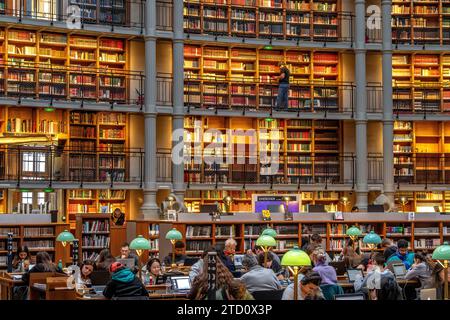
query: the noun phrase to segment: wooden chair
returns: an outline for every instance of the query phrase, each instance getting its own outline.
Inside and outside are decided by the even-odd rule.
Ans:
[[[47,284],[46,279],[49,277],[53,277],[55,274],[55,272],[37,272],[35,273],[30,273],[29,276],[29,299],[32,300],[38,300],[42,297],[44,296],[45,290],[40,290],[36,288],[35,289],[35,284]]]
[[[45,296],[46,300],[76,300],[77,295],[76,294],[75,288],[67,288],[67,282],[68,276],[55,276],[46,278],[46,294]]]

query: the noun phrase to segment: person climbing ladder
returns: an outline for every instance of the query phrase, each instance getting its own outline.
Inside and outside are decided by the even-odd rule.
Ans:
[[[278,93],[276,103],[276,110],[288,111],[289,84],[290,72],[285,63],[280,61],[279,65],[280,69],[280,75],[275,77],[279,82]]]

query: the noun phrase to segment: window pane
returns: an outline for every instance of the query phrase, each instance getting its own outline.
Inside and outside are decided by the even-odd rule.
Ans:
[[[32,202],[32,192],[22,192],[22,203],[27,204],[32,204],[33,200]]]
[[[37,195],[38,204],[42,204],[45,203],[45,193],[43,192],[38,192]]]

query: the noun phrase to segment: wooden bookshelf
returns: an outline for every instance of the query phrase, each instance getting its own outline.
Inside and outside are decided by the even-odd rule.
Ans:
[[[450,27],[450,5],[448,1],[444,0],[422,1],[416,1],[409,0],[405,1],[392,1],[392,37],[394,43],[405,44],[426,44],[441,45],[449,43]]]
[[[187,190],[184,200],[187,208],[189,212],[200,212],[200,206],[204,204],[213,204],[218,203],[220,207],[224,210],[223,198],[226,196],[231,196],[234,201],[231,207],[230,211],[235,213],[252,212],[252,196],[255,194],[262,194],[273,195],[274,193],[246,189],[246,190],[237,191],[219,190]],[[333,212],[344,209],[339,202],[342,193],[330,191],[319,191],[315,192],[300,192],[301,200],[302,198],[300,212],[308,212],[308,205],[321,204],[325,205],[325,210],[329,212]],[[290,192],[276,191],[275,195],[287,194]]]
[[[403,210],[400,199],[401,197],[405,197],[408,201],[405,207],[405,212],[420,212],[433,213],[437,208],[441,212],[450,212],[450,191],[422,191],[410,192],[400,191],[395,193],[395,201],[400,212]]]
[[[289,108],[300,111],[318,110],[337,111],[342,108],[343,94],[344,90],[340,90],[340,54],[335,52],[254,49],[235,47],[220,47],[185,45],[184,50],[185,60],[184,65],[185,85],[184,90],[185,104],[189,106],[207,108],[227,108],[265,109],[275,106],[278,84],[274,77],[279,74],[278,62],[286,62],[291,73],[289,96]]]
[[[76,0],[70,0],[68,5],[75,5],[80,7],[80,14],[83,22],[86,23],[109,24],[116,25],[122,25],[127,22],[127,18],[129,14],[129,2],[122,0],[107,0],[103,1],[91,0],[86,1]]]
[[[120,113],[73,111],[70,114],[70,158],[69,177],[76,179],[81,179],[81,175],[85,181],[124,181],[126,176],[128,167],[125,152],[128,145],[128,116],[124,113]]]
[[[129,217],[128,211],[127,190],[113,190],[107,189],[103,190],[81,189],[74,189],[72,190],[67,190],[66,193],[67,216],[66,218],[69,223],[72,230],[75,230],[76,226],[76,216],[79,214],[111,214],[117,207]]]
[[[448,159],[450,150],[450,140],[448,137],[450,133],[450,127],[446,122],[428,121],[422,121],[408,122],[396,121],[394,125],[394,158],[395,174],[397,182],[420,183],[440,183],[446,181],[450,176],[450,163]]]
[[[110,218],[110,214],[102,214],[96,213],[94,214],[76,214],[76,238],[79,239],[79,253],[80,261],[88,259],[95,260],[102,249],[110,248],[112,236],[111,233]]]
[[[159,245],[161,237],[165,235],[160,235],[160,225],[158,221],[136,221],[136,235],[142,235],[150,241],[151,249],[149,250],[144,250],[144,251],[140,258],[141,263],[144,264],[151,258],[159,258],[161,261],[164,257],[160,257],[160,247]]]
[[[391,220],[387,222],[379,221],[354,221],[350,222],[332,221],[297,221],[291,222],[287,221],[267,222],[260,221],[234,222],[216,222],[174,223],[173,226],[183,234],[183,240],[186,244],[186,255],[200,255],[207,246],[216,244],[224,241],[230,236],[237,241],[236,253],[244,253],[255,246],[256,240],[263,230],[268,227],[275,229],[277,233],[277,247],[272,250],[278,254],[282,254],[296,246],[302,246],[304,238],[308,238],[315,233],[320,234],[323,238],[323,247],[328,251],[339,253],[349,238],[344,234],[348,228],[354,225],[358,226],[362,231],[362,237],[373,230],[383,238],[391,238],[396,244],[399,239],[404,239],[408,241],[410,250],[433,250],[450,236],[447,230],[449,223],[437,220],[408,222]],[[372,251],[363,244],[361,237],[359,245],[362,251]]]
[[[125,102],[129,99],[127,72],[127,41],[119,38],[108,38],[101,36],[88,36],[70,35],[45,31],[32,31],[12,29],[0,29],[0,91],[9,96],[34,97],[40,97],[56,99],[78,99],[100,101],[113,101],[119,103]]]
[[[251,37],[310,40],[321,41],[337,41],[341,32],[338,21],[341,10],[341,0],[336,0],[184,0],[184,28],[187,33],[205,33],[226,35],[230,36]]]
[[[326,178],[330,182],[338,181],[341,174],[340,142],[341,126],[339,121],[327,120],[313,120],[269,119],[246,119],[190,116],[185,118],[185,136],[184,155],[190,155],[191,162],[185,164],[185,181],[191,183],[199,183],[204,176],[203,182],[214,183],[217,176],[220,182],[226,183],[230,181],[240,183],[250,182],[265,183],[283,183],[287,182],[291,184],[312,183],[324,183]],[[227,165],[225,160],[215,166],[205,164],[196,164],[194,160],[196,154],[203,154],[203,150],[213,142],[227,142],[227,129],[248,131],[252,129],[256,131],[255,135],[246,137],[233,134],[234,153],[232,157],[245,157],[245,163],[239,164]],[[273,172],[265,163],[279,163],[278,172]],[[203,135],[208,129],[215,129],[215,135]],[[245,145],[245,153],[239,151],[238,144]],[[252,139],[256,149],[251,151],[249,147]],[[215,149],[210,146],[207,151],[210,153]],[[223,149],[224,156],[229,155]],[[203,136],[203,141],[199,139]]]
[[[8,232],[13,232],[13,252],[16,253],[17,248],[20,246],[28,246],[32,259],[34,263],[37,252],[42,251],[46,251],[51,257],[53,261],[57,263],[60,259],[66,262],[69,262],[69,249],[63,247],[61,243],[55,241],[58,234],[68,228],[68,224],[47,223],[49,224],[0,224],[0,269],[6,268],[7,258],[7,250],[6,245]]]

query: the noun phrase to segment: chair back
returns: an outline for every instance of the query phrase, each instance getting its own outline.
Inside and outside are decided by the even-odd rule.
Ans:
[[[46,278],[46,300],[76,300],[76,293],[75,288],[67,288],[67,282],[68,276],[55,276]]]
[[[340,285],[334,284],[327,284],[323,285],[320,285],[323,295],[326,301],[327,300],[334,300],[336,295],[344,294],[344,290],[343,289]]]
[[[251,293],[253,296],[255,300],[281,300],[283,295],[284,289],[279,289],[281,290],[269,290],[259,291],[255,291]]]
[[[45,280],[49,277],[53,277],[55,274],[55,272],[33,272],[29,274],[29,299],[32,300],[39,300],[40,296],[40,292],[34,289],[33,288],[35,284],[45,284],[46,286],[47,281]]]

